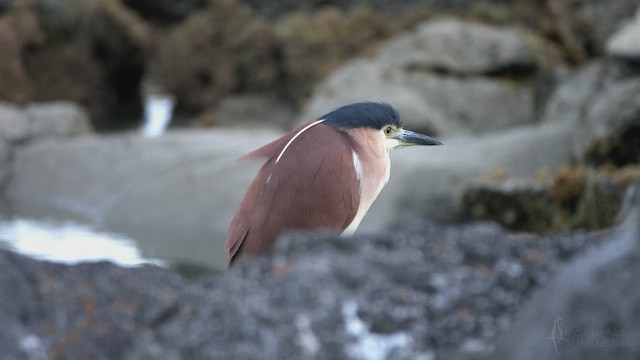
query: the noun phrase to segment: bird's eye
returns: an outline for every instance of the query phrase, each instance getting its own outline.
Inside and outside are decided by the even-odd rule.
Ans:
[[[392,131],[392,127],[390,126],[386,127],[384,130],[384,134],[388,136],[389,135],[391,135]]]

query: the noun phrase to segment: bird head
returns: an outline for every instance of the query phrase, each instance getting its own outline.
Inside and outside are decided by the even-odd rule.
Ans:
[[[343,106],[332,111],[319,118],[324,119],[324,123],[331,126],[342,129],[352,129],[361,128],[365,129],[369,132],[376,132],[375,136],[382,139],[385,148],[389,150],[401,147],[420,145],[442,145],[441,142],[429,136],[412,131],[403,128],[401,118],[398,112],[390,104],[375,102],[362,102]]]

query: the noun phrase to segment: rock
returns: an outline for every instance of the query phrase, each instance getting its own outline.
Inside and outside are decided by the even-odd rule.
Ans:
[[[391,179],[365,217],[361,226],[362,231],[380,230],[407,219],[424,217],[444,221],[459,220],[465,210],[461,208],[460,200],[464,191],[475,178],[496,169],[501,169],[516,177],[532,177],[538,169],[555,169],[571,157],[575,133],[575,129],[561,124],[550,124],[540,127],[521,127],[510,131],[483,137],[468,136],[447,140],[444,146],[432,149],[410,148],[400,150],[392,153],[392,172]]]
[[[2,210],[3,206],[3,193],[5,189],[6,183],[9,173],[11,153],[11,148],[8,142],[0,137],[0,215],[4,214]]]
[[[469,24],[462,21],[427,21],[418,30],[390,42],[381,48],[376,56],[366,59],[358,59],[340,68],[318,87],[297,118],[302,122],[322,115],[328,110],[351,102],[367,100],[382,100],[394,104],[404,117],[406,126],[444,137],[456,135],[484,133],[533,122],[535,109],[534,89],[527,81],[522,81],[536,71],[536,64],[524,36],[520,36],[514,31],[505,33],[505,29]],[[464,45],[465,41],[482,44],[478,48]],[[511,80],[501,76],[506,73],[513,75]],[[447,46],[452,46],[450,52],[442,51]],[[489,50],[483,51],[485,44]]]
[[[587,174],[582,195],[577,204],[574,226],[591,230],[601,229],[609,227],[613,225],[617,215],[622,206],[622,202],[626,188],[624,185],[617,183],[609,174],[599,174],[590,170]]]
[[[637,286],[640,269],[640,214],[638,205],[640,200],[640,188],[636,186],[633,211],[627,219],[626,226],[619,231],[614,241],[605,243],[562,268],[552,282],[537,292],[518,314],[511,328],[499,338],[497,351],[492,358],[517,359],[602,359],[606,358],[633,359],[640,356],[638,344],[640,340],[640,317],[637,310],[640,303],[640,293]]]
[[[92,130],[92,126],[87,113],[83,108],[76,104],[67,102],[52,102],[48,103],[32,103],[22,108],[11,105],[4,105],[0,104],[0,137],[14,145],[21,144],[29,140],[35,140],[50,137],[77,136],[89,134]]]
[[[478,75],[496,73],[511,70],[530,72],[536,70],[536,61],[533,49],[527,36],[507,27],[495,27],[449,19],[451,20],[437,20],[426,22],[419,26],[416,31],[392,40],[380,50],[379,57],[386,64],[390,66],[404,69],[417,69],[464,75]]]
[[[17,143],[25,140],[29,135],[29,126],[30,128],[29,120],[23,111],[19,108],[13,105],[6,103],[0,103],[0,138],[1,138],[10,143]]]
[[[448,14],[452,12],[457,12],[467,14],[475,14],[478,10],[487,8],[498,9],[502,6],[513,2],[501,0],[452,0],[448,1],[436,0],[405,0],[401,2],[393,3],[382,0],[332,0],[328,1],[310,0],[282,0],[275,2],[266,2],[258,0],[244,0],[244,2],[250,5],[256,13],[269,18],[275,19],[284,14],[295,12],[311,13],[320,11],[327,6],[333,6],[347,12],[352,12],[367,7],[383,13],[408,17],[412,16],[421,11],[428,12],[443,13]],[[518,6],[520,2],[515,1]]]
[[[474,219],[493,220],[510,228],[530,232],[535,232],[539,233],[549,231],[554,225],[558,210],[550,196],[549,184],[513,179],[509,179],[503,182],[487,181],[474,183],[466,190],[462,198],[462,208],[466,210],[467,216]]]
[[[436,133],[442,135],[463,131],[454,124],[449,123],[446,118],[424,100],[418,90],[403,85],[402,80],[394,77],[390,79],[386,68],[376,60],[358,59],[350,62],[335,72],[322,84],[316,88],[314,95],[307,103],[298,118],[299,122],[309,121],[318,118],[329,111],[345,104],[363,101],[385,101],[391,104],[400,111],[406,127],[424,131],[431,134]]]
[[[322,116],[328,110],[352,102],[378,100],[392,103],[400,112],[406,127],[445,137],[473,133],[485,133],[513,126],[532,122],[534,114],[526,109],[533,109],[533,94],[531,89],[515,84],[504,83],[482,78],[462,79],[426,74],[397,74],[372,60],[356,60],[337,71],[325,82],[318,87],[314,95],[307,104],[298,119],[302,122]],[[502,102],[500,107],[492,105],[499,98]]]
[[[70,267],[26,259],[5,250],[0,250],[0,262],[8,268],[0,274],[0,303],[2,307],[0,317],[6,330],[0,337],[4,357],[22,359],[43,359],[56,357],[105,359],[121,357],[124,350],[132,345],[135,333],[143,327],[158,321],[172,312],[183,285],[177,276],[161,268],[144,267],[133,271],[106,263],[86,264]],[[50,329],[41,332],[32,320]],[[119,286],[113,286],[116,280]]]
[[[292,129],[294,116],[292,108],[281,100],[266,94],[254,93],[256,94],[246,94],[230,95],[223,98],[220,103],[213,112],[213,123],[217,126],[256,126],[260,127],[277,126],[283,129]]]
[[[362,54],[370,54],[381,40],[386,39],[407,25],[408,20],[403,17],[393,16],[388,13],[371,10],[366,6],[350,12],[344,11],[332,6],[328,6],[309,14],[298,12],[285,15],[276,22],[275,31],[282,44],[282,65],[284,92],[287,98],[299,107],[312,95],[315,86],[349,59]]]
[[[75,104],[67,102],[53,102],[49,103],[39,103],[31,104],[25,108],[25,114],[28,118],[30,123],[29,130],[30,137],[41,138],[59,136],[69,136],[86,135],[92,132],[92,127],[91,122],[87,113],[83,108]]]
[[[587,0],[577,4],[575,9],[571,9],[571,13],[578,18],[575,28],[582,27],[582,36],[586,35],[588,43],[593,47],[599,50],[605,49],[605,45],[610,36],[616,32],[622,24],[632,16],[638,7],[637,0],[613,0],[605,2],[597,0]]]
[[[435,110],[435,114],[443,117],[447,124],[440,133],[444,136],[449,136],[461,134],[484,134],[520,125],[533,123],[534,98],[532,89],[521,84],[505,81],[498,81],[481,77],[466,79],[459,79],[445,76],[416,74],[406,78],[408,85],[417,89],[420,93],[422,101]],[[495,105],[499,100],[499,106]]]
[[[111,231],[122,232],[141,241],[143,254],[223,268],[226,263],[225,255],[221,251],[229,222],[246,188],[260,165],[234,161],[240,156],[277,137],[277,133],[245,130],[202,132],[170,133],[158,139],[147,139],[131,135],[58,139],[37,142],[17,151],[7,192],[10,207],[20,216],[70,218],[88,222]],[[496,168],[502,168],[515,176],[531,176],[539,168],[555,169],[571,157],[574,128],[560,124],[546,124],[541,127],[527,127],[492,136],[451,139],[442,147],[401,149],[393,153],[391,179],[363,221],[361,231],[381,230],[406,219],[424,217],[446,220],[457,219],[462,211],[457,199],[473,178]],[[181,239],[181,246],[174,243],[175,238]]]
[[[564,122],[578,126],[585,125],[585,115],[591,105],[597,97],[605,81],[606,71],[606,64],[596,61],[581,68],[575,73],[570,75],[558,85],[549,99],[541,114],[541,122]]]
[[[163,1],[151,0],[123,0],[124,4],[125,4],[138,12],[143,17],[149,19],[157,20],[165,22],[175,22],[183,19],[193,12],[193,11],[201,8],[207,4],[206,0],[195,0],[179,1],[179,2],[168,0]]]
[[[634,19],[630,21],[621,28],[612,36],[608,40],[606,44],[607,54],[610,56],[639,61],[640,59],[640,5],[636,11],[636,15]]]
[[[576,157],[585,163],[593,165],[612,164],[619,167],[639,162],[640,145],[638,141],[640,128],[638,122],[640,115],[640,82],[637,76],[623,73],[616,62],[597,62],[589,65],[571,76],[559,86],[551,97],[542,113],[542,122],[563,122],[574,125],[579,133],[576,139]]]
[[[601,230],[611,227],[614,223],[622,205],[624,194],[628,187],[640,179],[640,172],[632,167],[602,171],[576,166],[563,165],[552,178],[548,175],[537,175],[540,179],[532,180],[517,178],[510,178],[505,174],[506,179],[490,178],[474,181],[464,192],[462,199],[462,207],[467,218],[495,221],[513,230],[541,233],[564,231],[571,229]]]
[[[599,96],[593,101],[586,116],[586,120],[590,135],[584,146],[584,161],[593,164],[611,163],[617,166],[621,166],[634,163],[640,163],[640,78],[633,78],[628,80],[616,81],[610,81],[601,91]]]
[[[221,268],[226,265],[226,256],[222,249],[228,225],[249,183],[259,168],[259,164],[236,161],[240,156],[276,138],[278,134],[271,130],[218,130],[210,132],[172,132],[160,138],[145,138],[138,135],[115,135],[104,137],[53,138],[32,143],[17,149],[6,194],[11,209],[22,216],[81,220],[112,231],[125,233],[140,241],[143,253],[178,261],[183,261]]]
[[[0,250],[0,306],[0,345],[7,358],[33,358],[41,354],[70,358],[181,359],[187,354],[190,358],[205,359],[366,358],[403,359],[463,358],[464,354],[489,355],[497,334],[508,329],[511,318],[532,291],[549,281],[561,258],[570,258],[586,247],[615,240],[620,233],[615,231],[594,236],[579,233],[537,238],[509,235],[488,224],[458,227],[442,226],[428,223],[407,224],[402,231],[350,238],[305,234],[289,234],[280,241],[272,254],[243,261],[226,274],[209,275],[190,281],[178,278],[164,269],[151,266],[123,269],[107,263],[66,266],[31,260],[5,250]]]

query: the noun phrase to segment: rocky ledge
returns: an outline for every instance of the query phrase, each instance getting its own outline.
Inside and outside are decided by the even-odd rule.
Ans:
[[[214,359],[391,359],[494,358],[529,358],[534,354],[543,354],[543,358],[559,358],[563,352],[577,358],[637,358],[640,353],[638,271],[640,251],[640,191],[636,185],[635,194],[627,201],[625,222],[612,230],[598,233],[573,232],[547,237],[505,233],[499,227],[485,223],[454,227],[427,223],[408,224],[393,232],[345,239],[318,234],[287,234],[271,255],[248,259],[224,274],[210,274],[194,279],[184,279],[166,269],[151,266],[129,269],[105,263],[68,266],[32,260],[8,251],[0,251],[0,323],[0,345],[5,359],[109,359],[113,358]],[[565,335],[590,334],[609,345],[593,348],[552,331],[562,316]]]

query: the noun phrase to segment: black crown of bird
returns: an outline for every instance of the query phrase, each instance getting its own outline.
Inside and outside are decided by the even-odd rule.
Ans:
[[[229,227],[225,244],[230,266],[245,254],[256,254],[270,250],[283,232],[289,230],[329,230],[344,236],[351,235],[357,228],[371,205],[389,179],[390,173],[389,151],[401,147],[420,145],[443,145],[440,141],[426,135],[404,129],[399,112],[389,104],[378,102],[360,102],[339,107],[312,121],[301,125],[292,131],[246,155],[240,159],[260,159],[264,164],[247,190]]]

